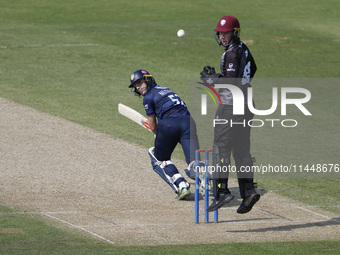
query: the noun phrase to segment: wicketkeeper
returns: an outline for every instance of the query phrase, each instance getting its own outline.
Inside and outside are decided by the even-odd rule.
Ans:
[[[238,20],[232,16],[223,16],[219,21],[216,30],[215,39],[225,50],[222,56],[220,64],[221,73],[215,73],[215,68],[206,65],[201,73],[201,79],[206,83],[210,85],[219,84],[231,84],[236,86],[242,90],[244,95],[244,115],[233,115],[233,95],[229,89],[220,89],[219,93],[222,103],[218,108],[216,114],[215,119],[221,119],[229,121],[221,125],[215,125],[214,132],[213,157],[213,164],[220,167],[218,169],[227,169],[230,165],[230,157],[232,152],[235,162],[237,171],[240,194],[243,200],[240,206],[237,210],[237,213],[246,213],[250,211],[255,203],[260,199],[260,195],[255,191],[253,180],[253,172],[241,172],[245,167],[249,170],[253,164],[253,159],[250,153],[250,126],[246,124],[253,118],[253,114],[249,110],[247,104],[247,88],[251,86],[250,82],[254,75],[257,69],[254,59],[247,46],[239,38],[241,28]],[[234,197],[228,188],[228,172],[221,172],[214,175],[213,188],[215,198],[206,211],[214,211],[231,201]]]
[[[176,193],[176,199],[180,200],[184,199],[190,195],[190,185],[181,174],[171,160],[171,155],[179,142],[183,149],[187,164],[194,162],[195,154],[195,150],[199,148],[195,121],[192,119],[185,103],[177,94],[167,87],[162,87],[157,85],[152,75],[145,70],[141,69],[132,73],[129,88],[138,96],[143,96],[143,102],[150,128],[156,136],[154,146],[148,150],[151,158],[151,163],[153,168]]]

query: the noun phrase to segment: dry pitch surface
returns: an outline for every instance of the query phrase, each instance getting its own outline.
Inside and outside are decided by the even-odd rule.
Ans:
[[[88,235],[116,245],[160,245],[165,244],[243,242],[326,240],[340,240],[340,216],[323,210],[318,207],[311,207],[280,196],[274,192],[259,190],[262,196],[251,212],[243,215],[236,214],[240,201],[238,193],[233,202],[219,211],[220,223],[204,223],[203,199],[201,201],[200,224],[194,224],[194,198],[192,194],[187,201],[175,201],[173,192],[151,169],[150,160],[146,149],[95,131],[79,125],[0,98],[0,160],[0,185],[1,203],[24,212],[41,215],[53,224],[83,232]],[[185,168],[184,162],[174,160],[181,170]],[[236,193],[238,189],[234,181],[231,189]]]

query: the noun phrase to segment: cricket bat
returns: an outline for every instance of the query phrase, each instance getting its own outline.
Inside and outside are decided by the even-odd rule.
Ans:
[[[138,112],[131,108],[123,104],[119,103],[118,105],[118,109],[119,113],[133,121],[147,129],[152,132],[149,125],[147,118]]]

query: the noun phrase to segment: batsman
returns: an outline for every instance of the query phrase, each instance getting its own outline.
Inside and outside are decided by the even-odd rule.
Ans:
[[[132,73],[129,87],[134,94],[140,97],[143,96],[143,103],[151,131],[156,135],[154,146],[148,151],[153,169],[176,193],[175,198],[179,200],[183,200],[191,194],[189,183],[185,179],[171,160],[171,155],[179,142],[181,145],[189,168],[193,166],[195,155],[195,150],[199,148],[196,125],[190,114],[185,103],[175,92],[168,88],[157,85],[152,75],[145,70],[141,69]]]
[[[260,195],[256,192],[253,181],[253,173],[250,171],[244,172],[245,169],[249,170],[253,164],[253,159],[250,153],[250,126],[245,124],[252,120],[253,115],[249,110],[247,104],[244,105],[244,115],[235,115],[233,112],[233,94],[229,89],[223,88],[218,91],[222,103],[216,111],[215,120],[221,119],[229,121],[221,125],[215,125],[214,130],[213,157],[213,164],[216,165],[216,169],[228,169],[231,163],[230,156],[233,154],[237,171],[240,194],[243,200],[236,212],[242,214],[250,211],[256,202],[260,199]],[[254,59],[248,48],[239,38],[241,29],[238,19],[232,16],[223,16],[219,21],[215,31],[215,38],[219,45],[225,48],[221,60],[220,65],[221,73],[215,73],[215,68],[206,65],[201,73],[201,78],[204,83],[214,86],[214,84],[230,84],[238,87],[243,93],[245,98],[244,102],[247,103],[247,88],[251,86],[250,82],[254,75],[257,69]],[[228,188],[228,171],[215,172],[213,178],[213,189],[215,198],[212,203],[207,209],[207,211],[213,211],[218,209],[231,201],[234,197]]]

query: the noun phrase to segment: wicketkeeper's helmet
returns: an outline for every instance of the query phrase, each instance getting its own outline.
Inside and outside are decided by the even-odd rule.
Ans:
[[[133,72],[130,78],[130,83],[129,88],[131,88],[131,91],[135,93],[135,95],[136,95],[140,96],[141,95],[134,86],[142,79],[144,79],[146,84],[147,84],[148,90],[152,87],[156,86],[157,85],[152,75],[147,71],[143,69],[140,69]]]
[[[234,33],[232,37],[232,40],[237,38],[238,37],[239,37],[241,31],[240,24],[237,18],[233,16],[223,16],[219,21],[215,30],[214,28],[214,31],[216,31],[215,38],[215,39],[220,46],[221,44],[221,42],[219,38],[219,33],[222,32],[228,32],[233,31]]]

